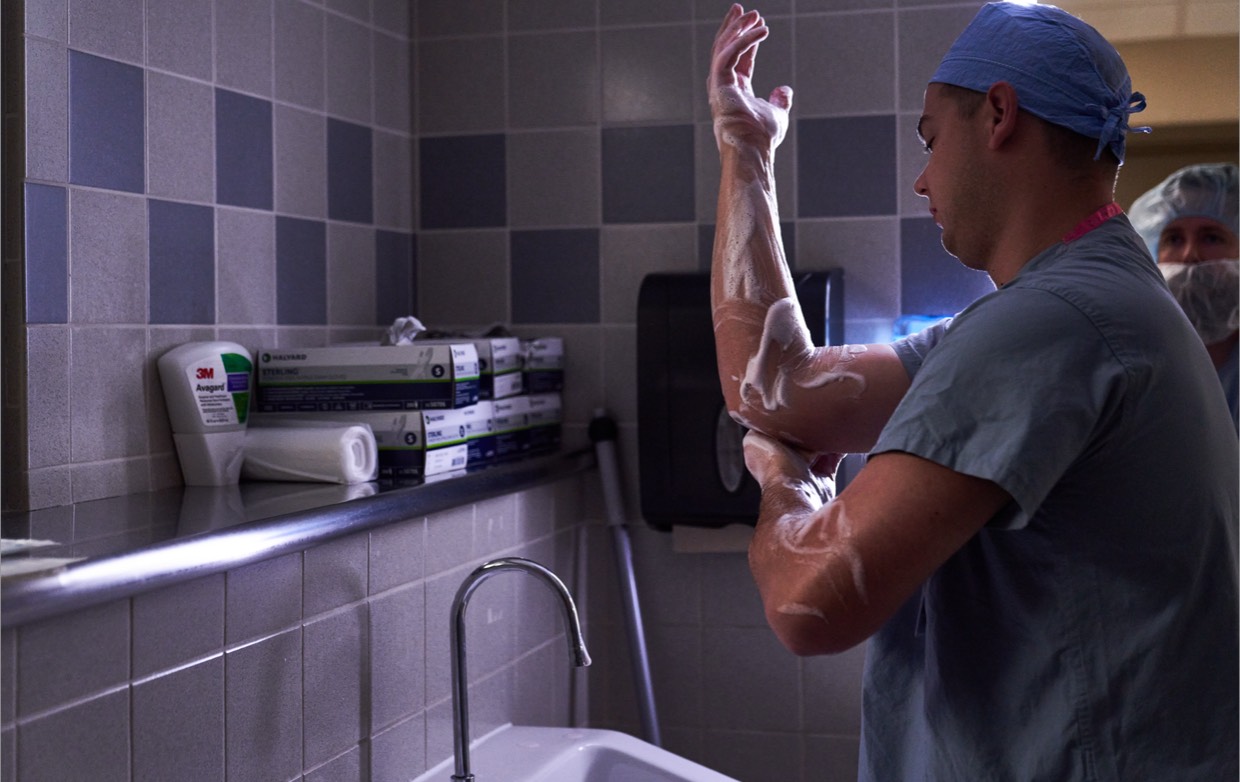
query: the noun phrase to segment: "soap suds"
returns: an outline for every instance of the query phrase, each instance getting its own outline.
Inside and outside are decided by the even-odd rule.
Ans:
[[[789,603],[778,607],[778,612],[783,614],[796,616],[800,615],[816,617],[824,623],[829,623],[824,613],[819,609],[799,603]]]

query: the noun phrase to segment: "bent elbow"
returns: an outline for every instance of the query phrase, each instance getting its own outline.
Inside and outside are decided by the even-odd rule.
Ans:
[[[768,624],[784,647],[793,654],[800,657],[831,655],[841,653],[856,646],[867,638],[867,634],[852,632],[846,628],[834,626],[820,611],[806,607],[786,607],[766,611]]]

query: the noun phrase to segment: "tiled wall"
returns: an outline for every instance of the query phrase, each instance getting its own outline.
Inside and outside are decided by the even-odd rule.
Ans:
[[[559,333],[569,346],[566,440],[582,444],[592,410],[605,406],[619,421],[630,517],[637,517],[635,309],[640,280],[648,272],[704,269],[708,261],[719,170],[704,92],[709,45],[729,0],[269,0],[27,0],[27,330],[3,347],[27,351],[29,500],[38,507],[175,482],[178,476],[150,358],[180,340],[214,337],[291,345],[359,338],[408,308],[433,326],[508,323],[521,334]],[[760,50],[756,87],[761,94],[784,82],[796,87],[792,128],[775,162],[782,221],[794,268],[845,268],[847,340],[884,340],[900,313],[950,313],[989,284],[944,256],[935,227],[910,185],[924,161],[914,133],[924,85],[938,59],[979,5],[921,0],[772,0],[761,5],[773,31]],[[850,779],[856,767],[861,649],[833,658],[797,660],[781,649],[765,626],[742,553],[685,554],[635,519],[638,580],[645,601],[660,713],[669,747],[747,781]],[[104,171],[106,185],[74,179],[73,132],[75,104],[73,75],[83,71],[107,83],[112,102],[142,86],[142,185],[133,188],[132,167]],[[637,730],[608,539],[601,527],[587,529],[588,610],[596,664],[591,677],[591,722]],[[131,122],[119,104],[104,128],[87,130],[128,150],[133,138],[111,126]]]
[[[451,602],[461,582],[474,567],[496,556],[527,556],[552,568],[574,592],[582,594],[580,479],[572,479],[350,536],[311,549],[5,631],[0,642],[0,779],[9,782],[406,782],[452,754],[453,734],[448,630]],[[478,587],[466,610],[471,726],[478,736],[510,720],[523,724],[566,725],[586,709],[590,683],[571,666],[556,598],[536,579],[504,572]]]

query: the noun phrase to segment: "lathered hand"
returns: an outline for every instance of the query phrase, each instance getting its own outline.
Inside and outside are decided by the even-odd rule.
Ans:
[[[722,151],[724,145],[755,145],[772,150],[783,140],[788,126],[788,114],[792,99],[792,88],[785,86],[777,87],[766,100],[755,97],[752,87],[752,78],[758,45],[770,32],[757,10],[745,12],[739,4],[734,4],[726,15],[714,42],[708,88],[717,144]]]

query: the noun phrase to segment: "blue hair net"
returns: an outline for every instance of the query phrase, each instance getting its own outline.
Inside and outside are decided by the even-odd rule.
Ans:
[[[1127,69],[1117,51],[1091,26],[1059,8],[1047,5],[1024,5],[1011,2],[993,2],[983,6],[944,57],[930,82],[948,84],[984,93],[996,82],[1005,81],[1015,86],[1020,108],[1046,121],[1099,141],[1095,159],[1099,158],[1103,149],[1108,147],[1121,164],[1124,158],[1126,132],[1147,132],[1149,128],[1129,128],[1128,116],[1146,108],[1144,95],[1133,92]]]
[[[1175,172],[1158,185],[1135,200],[1128,214],[1131,222],[1147,245],[1152,256],[1157,260],[1159,240],[1162,232],[1170,222],[1183,217],[1203,217],[1216,221],[1235,234],[1239,234],[1240,208],[1237,197],[1238,177],[1237,165],[1228,163],[1190,165]]]

